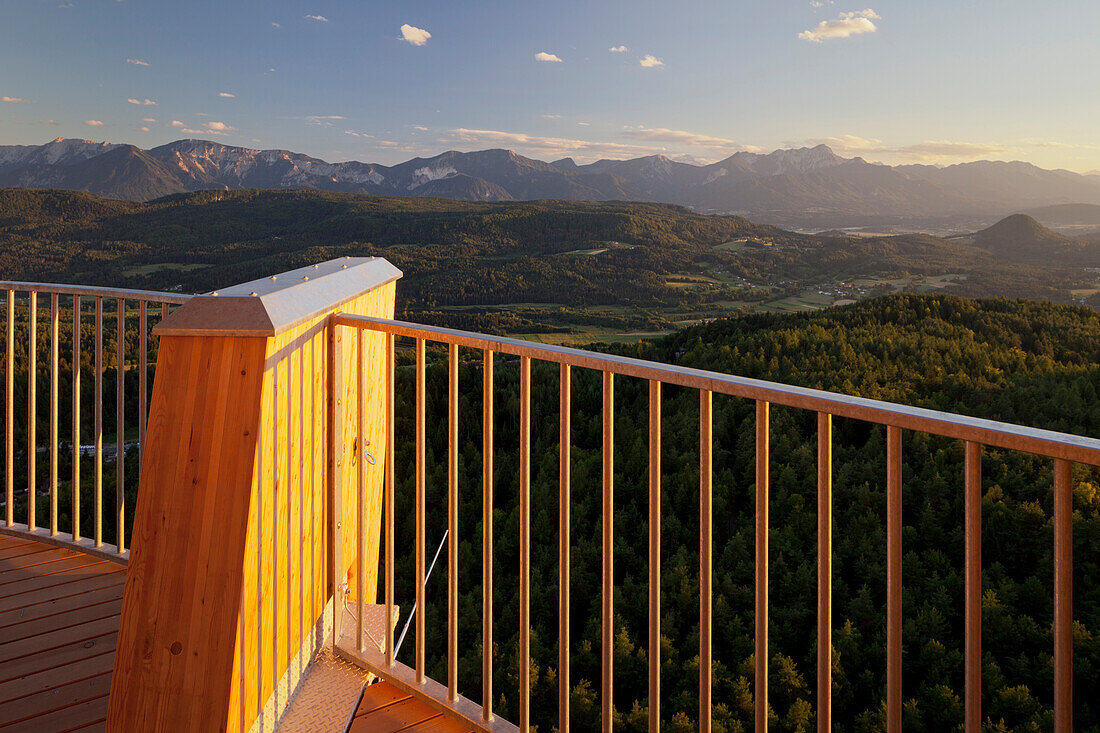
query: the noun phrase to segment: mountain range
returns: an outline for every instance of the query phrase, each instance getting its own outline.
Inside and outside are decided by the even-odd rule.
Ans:
[[[826,146],[777,150],[768,154],[740,152],[713,164],[693,165],[658,155],[625,160],[602,160],[581,166],[569,158],[546,163],[502,148],[465,153],[452,151],[391,166],[353,161],[333,163],[285,150],[256,150],[201,140],[182,140],[146,150],[133,145],[60,138],[43,145],[0,146],[0,187],[77,189],[112,198],[141,201],[188,191],[266,188],[300,188],[395,196],[439,197],[479,201],[555,199],[580,200],[630,200],[680,204],[705,213],[738,213],[760,221],[786,224],[813,219],[834,226],[873,220],[929,220],[963,216],[996,217],[1022,209],[1070,203],[1100,204],[1100,177],[1061,170],[1046,170],[1024,162],[979,161],[948,166],[914,165],[890,166],[839,156]]]

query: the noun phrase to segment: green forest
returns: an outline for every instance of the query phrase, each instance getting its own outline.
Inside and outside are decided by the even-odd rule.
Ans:
[[[890,296],[810,315],[753,317],[720,321],[616,351],[633,356],[999,419],[1090,436],[1100,436],[1100,318],[1091,310],[1022,301],[974,301],[946,296]],[[983,455],[983,706],[987,731],[1052,730],[1052,519],[1051,460],[988,448]],[[963,681],[963,445],[958,441],[906,432],[903,439],[904,722],[906,731],[949,731],[961,726]],[[841,731],[882,731],[885,723],[885,436],[882,428],[838,417],[834,430],[834,726]],[[816,417],[813,413],[773,406],[771,426],[771,726],[782,732],[814,729],[816,657]],[[714,715],[716,731],[753,729],[754,416],[751,401],[714,396]],[[663,400],[662,589],[662,713],[667,731],[693,731],[697,706],[698,562],[698,396],[690,390],[665,387]],[[615,389],[615,729],[640,732],[647,727],[647,386],[639,380],[618,377]],[[577,730],[596,730],[600,713],[601,375],[573,370],[571,670],[572,723]],[[532,454],[532,718],[543,732],[557,728],[558,368],[536,362],[533,371]],[[495,693],[501,714],[512,716],[517,685],[518,451],[518,382],[515,362],[500,358],[496,364],[495,489]],[[477,352],[463,352],[460,379],[460,687],[469,698],[480,699],[480,371]],[[1100,687],[1100,554],[1100,470],[1077,465],[1074,475],[1075,722],[1078,730],[1100,730],[1100,709],[1089,692]],[[414,461],[411,362],[399,366],[397,599],[407,609],[412,597],[412,514]],[[439,360],[428,369],[428,506],[446,506],[446,364]],[[446,680],[445,569],[429,580],[427,612],[429,676]],[[427,545],[432,552],[445,527],[445,512],[428,511]]]

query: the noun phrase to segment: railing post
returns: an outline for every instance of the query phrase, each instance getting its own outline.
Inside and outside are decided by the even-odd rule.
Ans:
[[[367,577],[351,582],[369,597],[377,592],[383,465],[369,467],[365,487],[364,558],[357,558],[355,533],[330,534],[330,516],[346,529],[358,523],[355,491],[334,507],[330,492],[334,479],[352,487],[366,450],[353,440],[358,426],[357,399],[348,397],[357,380],[343,380],[339,414],[326,426],[332,372],[325,365],[331,314],[338,312],[392,318],[397,270],[383,259],[346,257],[194,298],[161,321],[153,332],[160,338],[157,368],[142,454],[142,468],[108,715],[108,730],[243,730],[261,717],[271,725],[278,719],[327,625],[333,623],[331,576],[343,585],[360,560]],[[376,454],[389,456],[384,419],[386,340],[382,334],[364,334],[369,413],[364,429]],[[348,338],[333,356],[346,374],[357,361],[356,339]],[[339,452],[340,472],[320,480],[315,467],[327,464],[334,450]],[[320,549],[326,537],[339,548],[337,566]],[[311,430],[298,430],[292,420],[309,421]],[[302,477],[308,453],[311,476]]]

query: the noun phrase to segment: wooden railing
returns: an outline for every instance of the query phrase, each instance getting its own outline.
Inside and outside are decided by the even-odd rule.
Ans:
[[[150,324],[164,319],[172,307],[185,303],[191,296],[159,292],[0,280],[0,290],[6,291],[6,326],[4,334],[5,436],[4,517],[0,532],[31,536],[53,544],[66,545],[123,562],[127,560],[127,527],[134,505],[127,506],[125,456],[130,449],[140,452],[145,442],[148,387],[151,374]],[[106,457],[114,462],[114,501],[104,495],[105,423],[103,384],[114,372],[114,448]],[[58,455],[66,440],[71,444],[69,492],[61,491],[63,456]],[[115,354],[105,354],[105,321],[114,325]],[[43,484],[48,486],[48,509],[44,524],[37,498]],[[90,404],[93,417],[92,431],[83,430],[82,408]],[[39,452],[48,451],[48,472],[45,482],[39,472]],[[90,350],[94,354],[90,381],[81,358]],[[137,423],[136,440],[127,440],[127,415]],[[42,362],[46,364],[47,393],[38,390]],[[137,378],[128,395],[126,374],[136,371]],[[91,469],[91,492],[81,491],[89,474],[81,469]],[[127,340],[136,331],[136,348],[127,349]],[[17,415],[15,405],[21,395],[26,408]],[[68,381],[71,393],[63,396],[59,386]],[[91,507],[81,502],[83,493],[90,493]],[[61,360],[62,347],[68,348],[68,364]],[[19,493],[26,498],[17,511]],[[85,514],[91,521],[91,527],[81,521]],[[71,519],[65,527],[61,521],[66,514]],[[15,436],[26,436],[19,447]],[[114,530],[105,535],[104,523]],[[44,415],[46,431],[39,429]]]
[[[386,364],[384,537],[385,618],[393,618],[396,513],[415,512],[415,651],[411,668],[394,658],[393,629],[387,630],[382,647],[365,645],[362,627],[335,636],[342,653],[365,668],[484,731],[515,730],[515,726],[493,714],[493,541],[492,526],[494,439],[493,413],[494,356],[501,353],[519,359],[519,566],[511,569],[519,590],[518,729],[526,730],[530,722],[530,477],[531,361],[535,360],[559,364],[559,707],[557,721],[536,721],[566,731],[570,726],[570,521],[571,369],[580,368],[602,373],[602,448],[601,723],[604,732],[612,729],[614,579],[614,389],[618,376],[646,380],[649,390],[649,728],[659,730],[661,682],[658,648],[661,631],[661,384],[695,389],[699,395],[699,731],[711,730],[712,606],[712,394],[729,395],[755,402],[755,727],[767,730],[769,638],[769,417],[772,404],[816,412],[818,436],[817,729],[831,730],[832,660],[832,419],[835,415],[885,426],[887,443],[884,466],[887,488],[887,613],[886,726],[891,733],[902,729],[902,664],[902,431],[918,431],[963,441],[965,456],[965,730],[981,729],[981,456],[983,445],[1034,454],[1053,460],[1054,528],[1054,729],[1072,731],[1072,518],[1071,469],[1074,462],[1100,465],[1100,440],[759,380],[526,341],[342,313],[332,319],[338,332],[385,334]],[[480,704],[458,694],[457,647],[457,420],[459,347],[480,353],[482,418],[482,667]],[[436,682],[425,675],[425,500],[426,343],[444,343],[448,356],[448,497],[447,683]],[[415,343],[415,435],[394,435],[395,341],[399,336]],[[415,499],[412,507],[395,507],[394,442],[415,441]],[[369,526],[373,517],[360,513],[359,526]],[[364,618],[362,590],[355,620]],[[347,521],[341,531],[354,535],[356,525]],[[362,480],[350,490],[369,490]],[[337,374],[337,384],[348,383],[346,375]]]

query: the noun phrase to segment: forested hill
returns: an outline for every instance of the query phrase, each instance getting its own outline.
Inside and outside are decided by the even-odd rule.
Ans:
[[[779,379],[788,383],[1056,430],[1100,437],[1100,314],[1091,309],[1024,300],[994,299],[974,300],[950,296],[894,295],[815,313],[791,315],[758,314],[706,324],[635,347],[640,357],[763,379]]]
[[[971,301],[946,296],[891,296],[813,314],[751,317],[710,323],[657,341],[615,350],[647,358],[1100,436],[1100,316],[1086,309],[1008,300]],[[1040,731],[1052,729],[1052,519],[1051,460],[986,448],[983,457],[983,711],[989,731]],[[962,722],[963,664],[963,443],[907,431],[903,435],[903,698],[906,731],[955,731]],[[838,417],[834,429],[834,730],[868,732],[885,729],[885,435],[882,429]],[[814,413],[773,406],[771,419],[770,692],[772,730],[793,732],[814,729],[816,649],[816,421]],[[747,731],[753,727],[754,418],[752,401],[714,396],[714,730]],[[662,714],[665,730],[693,731],[697,701],[698,567],[698,398],[695,391],[666,387],[662,407]],[[640,733],[647,729],[647,387],[639,380],[619,378],[615,387],[615,729]],[[572,532],[572,702],[574,729],[598,729],[600,673],[601,392],[599,374],[573,370]],[[557,703],[557,370],[535,364],[532,374],[532,718],[552,729]],[[1079,465],[1074,474],[1074,667],[1077,691],[1100,689],[1100,471]],[[515,364],[505,360],[497,366],[495,563],[501,569],[518,567],[516,502],[518,386]],[[502,570],[495,577],[497,659],[508,669],[495,682],[501,714],[514,713],[517,590],[513,573]],[[446,502],[446,361],[428,369],[428,502]],[[459,639],[478,639],[480,504],[471,500],[460,512],[460,578],[472,579],[462,592]],[[461,401],[459,486],[464,496],[477,497],[481,479],[479,401]],[[445,583],[428,587],[429,675],[445,675]],[[414,444],[398,441],[398,506],[413,506]],[[464,693],[476,698],[481,649],[467,644],[459,667]],[[1100,707],[1092,695],[1075,695],[1076,729],[1100,730]],[[399,547],[413,541],[412,517],[399,514]],[[399,367],[399,394],[411,399],[413,370]],[[411,435],[414,413],[402,408],[396,434]],[[441,536],[447,519],[442,515],[428,517],[428,537]],[[459,384],[480,384],[477,363],[468,363]],[[398,567],[398,578],[412,578],[411,557]]]

